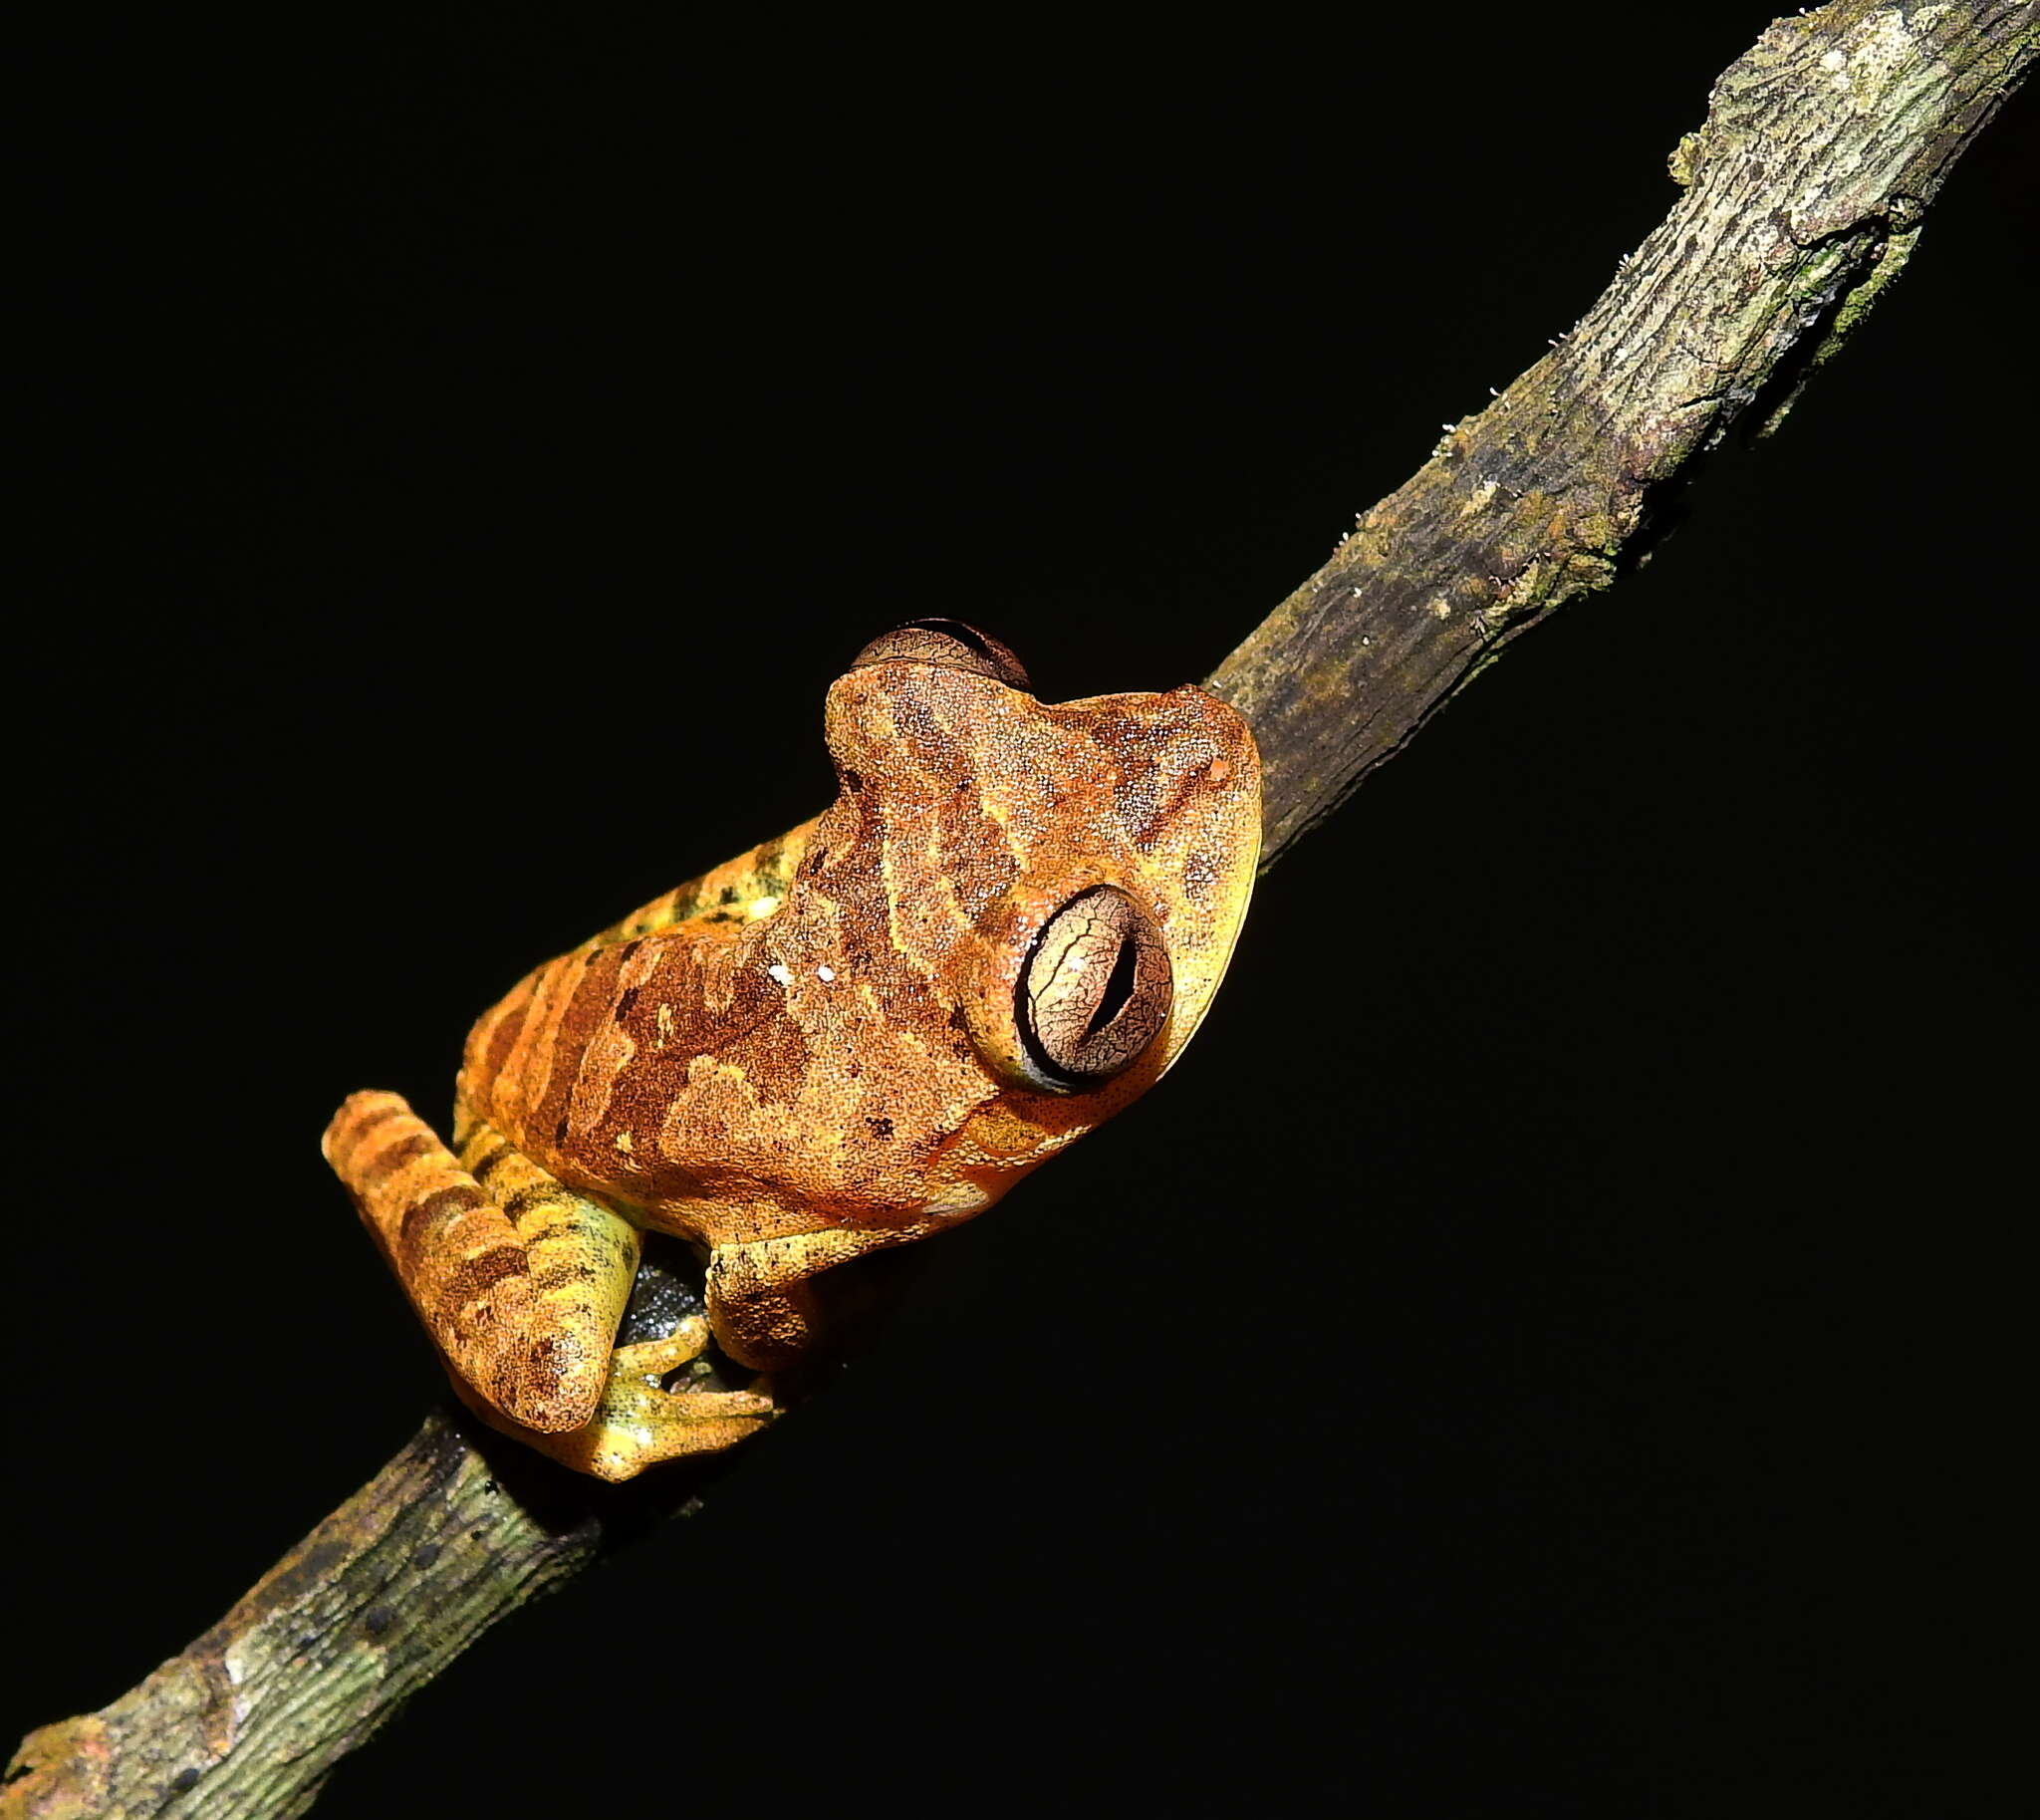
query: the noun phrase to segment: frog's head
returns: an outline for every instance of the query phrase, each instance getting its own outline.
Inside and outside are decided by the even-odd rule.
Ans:
[[[1233,710],[1195,686],[1046,704],[1033,698],[1022,664],[1000,642],[954,620],[918,620],[875,640],[829,691],[826,734],[843,792],[817,842],[871,857],[866,901],[884,910],[887,944],[955,1051],[967,1050],[998,1090],[951,1161],[961,1164],[978,1149],[1011,1152],[1013,1117],[1060,1144],[1134,1098],[1171,1065],[1210,1003],[1243,919],[1259,850],[1259,761],[1249,727]]]

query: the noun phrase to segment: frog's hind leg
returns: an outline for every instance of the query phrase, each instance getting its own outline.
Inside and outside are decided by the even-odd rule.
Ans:
[[[614,1347],[639,1259],[639,1236],[627,1219],[563,1186],[483,1123],[471,1122],[456,1158],[396,1095],[363,1092],[346,1101],[326,1134],[325,1151],[438,1347],[457,1393],[489,1425],[586,1473],[621,1480],[659,1460],[724,1448],[760,1430],[777,1413],[772,1398],[761,1393],[666,1389],[668,1377],[702,1356],[709,1327],[698,1315],[684,1318],[667,1338]]]
[[[638,1261],[638,1235],[623,1217],[569,1190],[531,1164],[488,1127],[476,1124],[457,1159],[396,1094],[371,1092],[350,1096],[327,1130],[323,1147],[453,1374],[486,1404],[524,1430],[555,1433],[584,1426],[595,1412],[607,1379],[611,1349]]]

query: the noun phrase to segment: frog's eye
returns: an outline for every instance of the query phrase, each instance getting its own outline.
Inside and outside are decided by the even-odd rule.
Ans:
[[[852,662],[853,669],[895,660],[907,660],[953,668],[991,677],[1019,690],[1030,687],[1028,673],[1015,654],[1000,641],[962,621],[945,618],[925,618],[907,622],[869,643]]]
[[[1165,1023],[1172,1003],[1172,971],[1165,942],[1153,918],[1124,891],[1102,884],[1077,895],[1055,911],[1041,930],[1021,970],[1015,995],[1015,1019],[1026,1056],[1043,1078],[1038,1084],[1066,1092],[1080,1091],[1111,1079],[1138,1059]]]

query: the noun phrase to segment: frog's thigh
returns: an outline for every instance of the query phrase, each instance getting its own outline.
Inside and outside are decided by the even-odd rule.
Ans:
[[[325,1154],[348,1188],[459,1384],[520,1430],[555,1433],[584,1427],[597,1410],[607,1385],[612,1347],[637,1268],[639,1239],[629,1221],[563,1187],[483,1124],[470,1131],[457,1160],[393,1093],[359,1093],[344,1103],[325,1136]]]
[[[586,1425],[569,1432],[538,1434],[510,1423],[455,1378],[454,1390],[483,1421],[573,1468],[609,1480],[624,1480],[659,1461],[726,1448],[762,1430],[777,1412],[771,1397],[758,1392],[710,1392],[664,1389],[666,1378],[700,1356],[709,1342],[706,1320],[692,1315],[668,1339],[616,1348],[594,1415]]]

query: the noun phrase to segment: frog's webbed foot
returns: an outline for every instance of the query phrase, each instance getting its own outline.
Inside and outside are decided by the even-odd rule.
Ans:
[[[585,1426],[567,1432],[537,1433],[509,1422],[455,1381],[465,1403],[484,1421],[574,1469],[611,1481],[628,1479],[651,1464],[686,1455],[721,1450],[763,1430],[780,1411],[771,1396],[761,1389],[732,1392],[690,1388],[690,1378],[710,1375],[703,1355],[709,1343],[708,1323],[697,1315],[685,1318],[669,1337],[616,1348],[593,1415]]]

